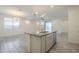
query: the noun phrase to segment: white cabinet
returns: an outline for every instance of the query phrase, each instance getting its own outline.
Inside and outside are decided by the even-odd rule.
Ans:
[[[33,52],[36,53],[40,53],[40,52],[44,53],[45,51],[45,36],[37,36],[31,35],[30,38],[30,50],[33,54]]]
[[[41,39],[37,36],[35,36],[31,35],[30,38],[30,51],[36,53],[42,52],[41,51]]]
[[[30,46],[30,52],[33,53],[44,53],[48,51],[52,46],[54,44],[53,40],[54,42],[53,37],[53,33],[47,33],[49,34],[41,35],[42,36],[36,35],[32,35],[34,34],[30,35],[30,40],[29,38],[30,44],[29,43]]]
[[[46,35],[46,51],[47,51],[52,47],[53,43],[53,34],[48,34],[50,35]]]
[[[42,49],[41,51],[43,54],[46,50],[45,46],[46,48],[46,43],[45,42],[46,36],[42,36],[41,40],[42,39],[41,43],[42,41],[41,46],[42,44]]]

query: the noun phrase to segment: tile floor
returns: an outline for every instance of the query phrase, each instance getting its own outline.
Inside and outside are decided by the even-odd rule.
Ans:
[[[8,37],[0,38],[0,52],[3,53],[26,53],[27,51],[27,43],[26,36],[24,35],[16,35],[18,36],[14,36]]]
[[[15,36],[7,37],[1,38],[0,36],[0,52],[3,53],[28,53],[27,48],[27,42],[26,35],[19,35]],[[66,34],[60,34],[62,35],[58,34],[57,37],[57,42],[55,46],[48,52],[51,53],[78,53],[79,51],[79,45],[70,43],[68,41],[68,35]]]
[[[77,44],[73,44],[68,42],[68,34],[60,34],[62,35],[58,34],[57,37],[57,44],[48,52],[53,53],[78,53],[79,51],[79,45]]]

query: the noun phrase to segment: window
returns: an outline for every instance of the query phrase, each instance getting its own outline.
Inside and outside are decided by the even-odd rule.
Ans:
[[[51,22],[46,22],[45,25],[46,32],[47,31],[51,32],[52,30],[52,23]]]
[[[4,28],[9,29],[15,28],[19,28],[20,25],[19,18],[4,18]]]

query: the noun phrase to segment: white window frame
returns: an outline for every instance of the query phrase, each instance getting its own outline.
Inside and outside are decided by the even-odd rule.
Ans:
[[[12,28],[18,29],[20,25],[20,19],[18,18],[6,17],[4,19],[4,28],[7,29],[14,29]]]

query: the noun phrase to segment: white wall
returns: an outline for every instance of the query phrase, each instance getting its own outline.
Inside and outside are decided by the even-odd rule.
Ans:
[[[76,7],[76,6],[72,8],[69,8],[68,12],[69,14],[68,13],[69,17],[68,16],[69,23],[69,42],[79,44],[79,7]]]
[[[67,33],[68,33],[68,20],[66,19],[60,19],[56,20],[53,20],[52,22],[53,26],[53,30],[56,30],[58,34],[59,33],[64,33],[62,32]]]
[[[31,22],[28,24],[26,24],[26,20],[28,20],[28,19],[21,18],[20,21],[20,25],[19,29],[15,29],[14,27],[14,29],[10,29],[8,30],[4,28],[4,19],[3,18],[7,16],[0,16],[0,37],[3,36],[7,36],[19,34],[24,34],[24,32],[30,32],[43,31],[44,28],[43,25],[41,25],[41,21],[35,20],[29,20]],[[52,31],[54,31],[54,30],[58,32],[58,33],[67,32],[68,32],[68,23],[67,19],[61,19],[57,20],[53,20],[52,23],[52,29],[53,27]],[[36,23],[39,22],[40,24],[37,25]]]
[[[19,34],[24,34],[24,32],[31,32],[42,31],[42,27],[41,24],[38,24],[37,26],[36,22],[42,23],[40,22],[42,21],[38,21],[32,20],[34,21],[30,20],[29,19],[30,23],[28,24],[26,24],[26,20],[28,19],[25,19],[21,18],[20,21],[20,27],[18,29],[12,28],[14,29],[5,29],[4,26],[4,17],[7,17],[5,16],[0,16],[0,37],[7,36],[9,36]]]

